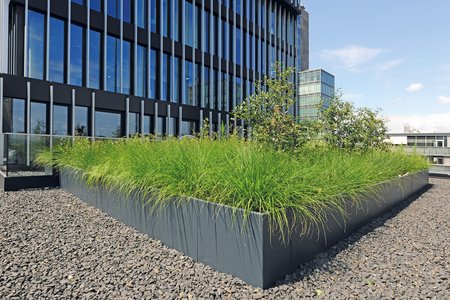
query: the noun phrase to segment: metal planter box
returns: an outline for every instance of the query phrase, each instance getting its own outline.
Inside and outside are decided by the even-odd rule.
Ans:
[[[166,246],[179,250],[196,261],[206,264],[219,271],[234,275],[255,287],[269,288],[278,280],[329,247],[377,217],[382,215],[398,204],[421,190],[428,185],[428,170],[402,177],[397,180],[380,183],[378,196],[364,199],[357,206],[354,201],[348,201],[345,207],[348,217],[344,219],[340,214],[330,211],[326,219],[326,226],[312,229],[308,235],[301,235],[301,225],[296,225],[291,235],[283,242],[279,231],[270,231],[267,214],[251,213],[249,219],[245,222],[241,211],[233,208],[195,199],[181,204],[174,201],[164,207],[154,210],[143,207],[141,197],[132,194],[128,196],[99,187],[91,187],[68,171],[61,171],[60,176],[60,184],[63,189],[77,196],[82,200],[100,209],[112,217],[137,230],[163,242]]]

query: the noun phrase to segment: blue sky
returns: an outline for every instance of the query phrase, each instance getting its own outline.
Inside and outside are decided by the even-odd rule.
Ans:
[[[390,131],[403,132],[403,124],[407,123],[422,132],[450,131],[450,0],[384,0],[372,1],[350,0],[302,0],[310,16],[310,68],[323,68],[336,76],[336,86],[344,93],[344,99],[352,102],[359,106],[366,106],[383,109],[383,114],[389,119]]]

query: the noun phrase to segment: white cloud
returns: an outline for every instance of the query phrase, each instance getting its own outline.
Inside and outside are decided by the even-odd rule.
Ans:
[[[394,59],[396,60],[391,60],[386,62],[378,66],[379,71],[386,71],[400,65],[401,64],[406,60],[404,59]]]
[[[404,124],[410,124],[411,128],[416,129],[423,133],[430,132],[430,133],[437,132],[450,132],[450,113],[445,113],[443,114],[414,115],[393,115],[387,116],[388,120],[388,124],[389,132],[402,133],[404,128]]]
[[[450,104],[450,96],[439,96],[437,102],[440,104]]]
[[[409,85],[405,90],[408,92],[416,92],[422,90],[424,86],[422,83],[413,83]]]
[[[343,66],[345,68],[352,71],[358,71],[357,67],[367,63],[371,61],[379,55],[384,50],[376,48],[370,48],[354,45],[350,45],[345,47],[336,49],[328,49],[322,50],[320,54],[324,59],[333,60],[338,60]]]

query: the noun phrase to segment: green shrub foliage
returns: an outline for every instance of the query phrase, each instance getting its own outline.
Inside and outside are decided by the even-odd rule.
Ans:
[[[349,150],[366,151],[370,149],[388,149],[388,145],[385,141],[385,136],[387,129],[384,118],[380,115],[381,110],[374,110],[365,107],[361,108],[357,108],[351,103],[343,101],[341,96],[336,96],[330,103],[329,107],[321,112],[320,121],[320,131],[321,135],[327,144],[333,147],[345,149]]]

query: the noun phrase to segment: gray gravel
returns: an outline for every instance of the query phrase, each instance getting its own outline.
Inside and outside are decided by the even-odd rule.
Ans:
[[[378,219],[300,268],[295,273],[288,275],[273,288],[263,291],[247,285],[238,279],[226,274],[215,272],[209,267],[195,262],[176,251],[167,248],[160,243],[123,225],[65,192],[57,189],[0,193],[0,299],[65,299],[69,298],[88,299],[206,299],[293,299],[319,297],[324,299],[349,298],[370,299],[391,298],[420,299],[427,298],[450,299],[449,263],[450,259],[450,180],[432,179],[433,187],[410,204],[406,204],[383,217]]]

